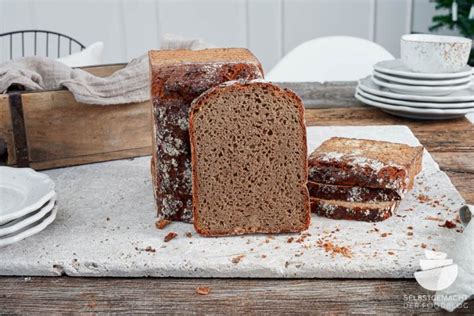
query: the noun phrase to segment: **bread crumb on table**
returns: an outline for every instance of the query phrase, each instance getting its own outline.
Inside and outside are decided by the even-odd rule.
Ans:
[[[246,256],[244,255],[239,255],[237,256],[232,258],[232,263],[237,264]]]
[[[150,246],[147,246],[144,250],[147,252],[152,252],[152,253],[156,252],[156,249]]]
[[[170,220],[162,219],[157,221],[156,221],[155,225],[157,229],[163,230],[161,229],[163,229],[172,222]]]
[[[200,295],[208,295],[210,292],[210,288],[208,287],[197,287],[196,289],[196,293]]]
[[[170,232],[165,236],[164,241],[167,242],[168,242],[173,239],[177,236],[177,233],[174,232]]]
[[[333,257],[337,254],[341,254],[343,256],[349,258],[353,258],[352,251],[349,247],[343,246],[338,246],[329,241],[317,240],[317,245],[322,248],[324,248],[325,252],[331,252],[331,253]]]
[[[439,222],[443,221],[442,218],[441,218],[437,216],[428,216],[424,218],[427,220],[437,221],[441,221]]]
[[[190,232],[186,232],[185,236],[189,238],[193,237],[192,236],[192,233]]]
[[[456,228],[457,226],[454,222],[447,220],[441,225],[437,225],[440,227],[444,227],[449,229]]]

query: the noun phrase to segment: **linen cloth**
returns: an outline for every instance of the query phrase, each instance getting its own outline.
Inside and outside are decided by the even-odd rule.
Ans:
[[[119,70],[107,77],[99,77],[91,74],[84,70],[71,68],[53,59],[42,57],[27,57],[5,62],[0,65],[0,93],[5,93],[11,86],[21,86],[27,91],[52,90],[66,88],[73,94],[76,101],[81,103],[102,105],[121,104],[147,101],[150,97],[149,67],[147,53],[130,61],[125,68]],[[187,39],[173,35],[165,35],[162,40],[161,49],[188,49],[197,50],[214,47],[198,39]]]

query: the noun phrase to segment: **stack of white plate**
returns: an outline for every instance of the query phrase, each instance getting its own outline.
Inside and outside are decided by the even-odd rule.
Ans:
[[[0,167],[0,247],[12,244],[38,233],[43,230],[56,219],[56,209],[54,208],[56,200],[56,196],[54,183],[47,175],[39,173],[29,168],[22,168]]]
[[[463,116],[474,111],[474,93],[472,68],[468,66],[464,67],[461,71],[453,73],[439,73],[433,74],[412,72],[404,65],[401,59],[380,62],[376,64],[372,75],[360,80],[356,92],[355,97],[365,104],[379,108],[384,111],[397,116],[419,119],[449,119]]]

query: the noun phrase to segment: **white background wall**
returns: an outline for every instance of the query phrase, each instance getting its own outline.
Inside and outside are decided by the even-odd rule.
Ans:
[[[173,33],[192,38],[197,37],[219,46],[249,47],[263,63],[267,72],[283,56],[290,50],[299,44],[313,38],[331,35],[349,35],[365,38],[379,43],[396,56],[399,54],[399,39],[401,35],[411,31],[426,32],[434,11],[434,5],[427,0],[34,0],[0,0],[0,33],[19,29],[45,29],[59,32],[72,36],[87,45],[97,41],[105,42],[104,63],[124,62],[140,55],[153,48],[159,48],[161,36],[166,33]],[[8,58],[6,50],[4,46],[0,51],[0,61]]]

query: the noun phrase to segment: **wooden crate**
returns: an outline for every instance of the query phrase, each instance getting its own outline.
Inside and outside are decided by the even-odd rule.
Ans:
[[[151,154],[152,132],[151,103],[147,102],[118,105],[109,105],[105,106],[84,104],[76,102],[72,94],[66,90],[54,90],[56,91],[25,92],[14,94],[0,94],[0,139],[6,144],[7,156],[5,164],[15,166],[29,166],[35,169],[45,169],[147,155]],[[124,64],[89,67],[83,69],[99,76],[108,76],[119,69],[123,68]]]

